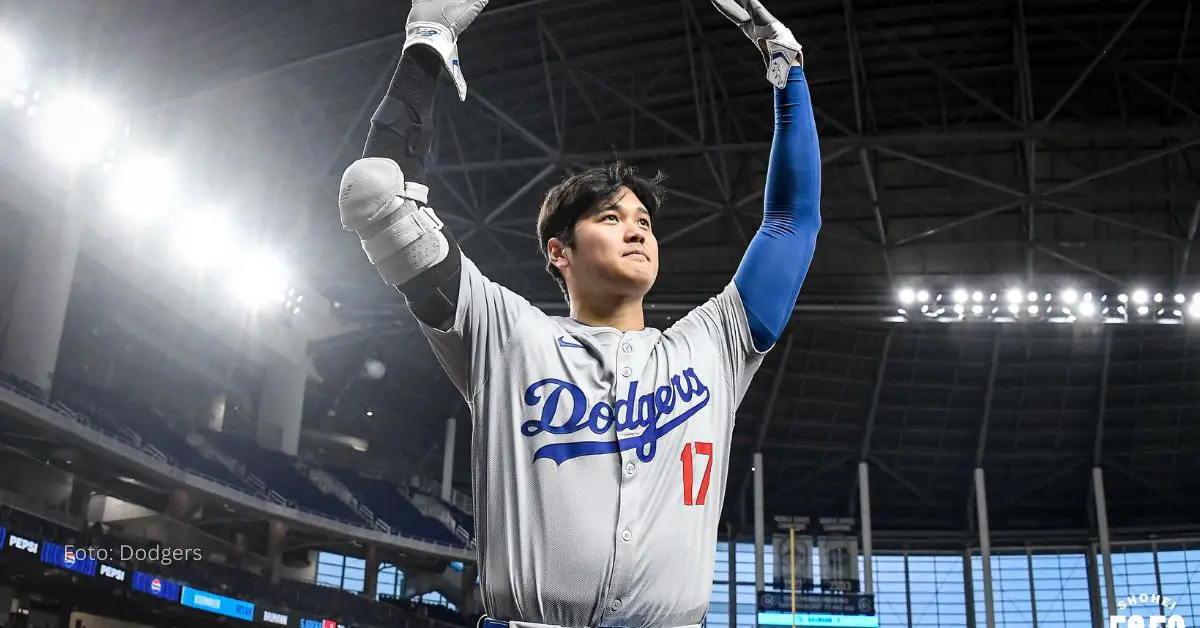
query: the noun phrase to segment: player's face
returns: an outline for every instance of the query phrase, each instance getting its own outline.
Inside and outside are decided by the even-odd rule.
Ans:
[[[643,296],[651,289],[658,272],[658,244],[653,232],[651,218],[640,199],[630,189],[622,188],[609,200],[580,218],[575,227],[574,245],[563,252],[565,267],[559,266],[575,291],[626,296]]]

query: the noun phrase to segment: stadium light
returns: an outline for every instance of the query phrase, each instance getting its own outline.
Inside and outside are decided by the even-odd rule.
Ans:
[[[54,162],[71,167],[98,161],[117,132],[117,120],[111,109],[94,97],[81,93],[70,93],[53,100],[44,111],[39,124],[40,144]]]
[[[266,250],[255,251],[233,265],[231,269],[232,277],[231,285],[235,298],[241,303],[255,309],[273,301],[281,301],[285,298],[288,287],[288,281],[286,267],[278,257]]]
[[[125,218],[141,223],[152,218],[158,213],[167,209],[169,204],[174,202],[178,195],[175,186],[175,176],[173,170],[165,158],[154,154],[142,154],[123,162],[114,174],[110,189],[109,200],[113,207]]]
[[[927,320],[943,322],[974,321],[1000,323],[1013,322],[1067,324],[1103,323],[1108,324],[1143,323],[1177,324],[1200,319],[1200,292],[1192,294],[1190,298],[1184,293],[1164,292],[1141,288],[1129,293],[1110,293],[1085,291],[1078,286],[1049,290],[1035,286],[1008,286],[998,293],[987,290],[985,286],[956,286],[948,291],[935,285],[916,291],[908,287],[896,293],[903,305],[897,308],[899,318],[887,320]]]
[[[222,213],[214,210],[187,216],[177,228],[174,240],[174,246],[189,266],[196,269],[204,269],[230,257],[234,243],[232,236],[233,232],[225,221]]]
[[[298,316],[304,298],[288,288],[288,268],[275,256],[259,251],[238,256],[234,225],[226,222],[233,217],[221,213],[181,214],[176,212],[183,198],[176,175],[187,171],[154,154],[127,155],[124,143],[128,130],[122,115],[103,99],[85,89],[55,89],[43,94],[30,68],[25,49],[15,40],[0,32],[0,102],[9,104],[29,118],[27,139],[55,165],[81,177],[79,184],[87,184],[89,196],[97,192],[116,215],[135,226],[142,226],[166,214],[172,219],[163,226],[166,235],[154,239],[162,242],[160,255],[174,254],[195,269],[232,265],[228,277],[217,277],[216,288],[255,308],[277,300],[281,307],[290,296],[286,311]]]

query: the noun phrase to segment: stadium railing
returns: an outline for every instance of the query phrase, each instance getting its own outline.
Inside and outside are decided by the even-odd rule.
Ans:
[[[204,484],[217,486],[242,497],[241,503],[268,516],[280,517],[293,523],[312,525],[321,521],[338,524],[337,530],[322,526],[326,531],[339,535],[345,534],[361,542],[388,544],[402,550],[430,553],[457,560],[474,560],[474,552],[460,544],[393,533],[385,533],[371,528],[363,521],[351,522],[323,513],[297,507],[274,504],[242,488],[157,457],[144,451],[127,436],[114,434],[80,418],[79,413],[57,409],[35,391],[24,390],[13,384],[11,376],[5,372],[0,379],[0,390],[6,390],[46,411],[67,419],[101,437],[100,439],[84,439],[82,444],[101,445],[106,450],[138,463],[148,470],[153,470],[152,462],[162,464],[185,476],[202,480],[203,484],[191,483],[189,487],[205,492],[213,493]],[[302,518],[279,512],[279,508],[319,521],[311,523]],[[46,416],[31,412],[25,413],[28,417],[45,422]],[[229,499],[229,495],[214,493],[215,498]],[[126,447],[129,451],[122,451],[116,444]],[[180,478],[166,473],[168,477]]]

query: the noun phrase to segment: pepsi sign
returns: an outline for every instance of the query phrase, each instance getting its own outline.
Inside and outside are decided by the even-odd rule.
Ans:
[[[27,552],[36,555],[39,553],[39,544],[36,542],[16,535],[10,534],[8,540],[8,547]]]
[[[102,564],[99,568],[99,575],[121,582],[124,582],[126,578],[126,574],[124,570],[113,566]]]
[[[65,547],[56,543],[43,541],[40,557],[43,562],[64,569],[91,576],[96,576],[98,565],[96,560],[87,556],[86,552],[67,551]]]
[[[179,600],[181,592],[181,585],[173,580],[138,571],[134,575],[132,586],[135,590],[174,602]]]

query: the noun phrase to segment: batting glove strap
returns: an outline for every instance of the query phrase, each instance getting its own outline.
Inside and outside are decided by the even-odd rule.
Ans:
[[[371,263],[375,265],[408,247],[428,233],[440,231],[444,225],[429,207],[421,206],[370,238],[362,241],[361,245]]]

